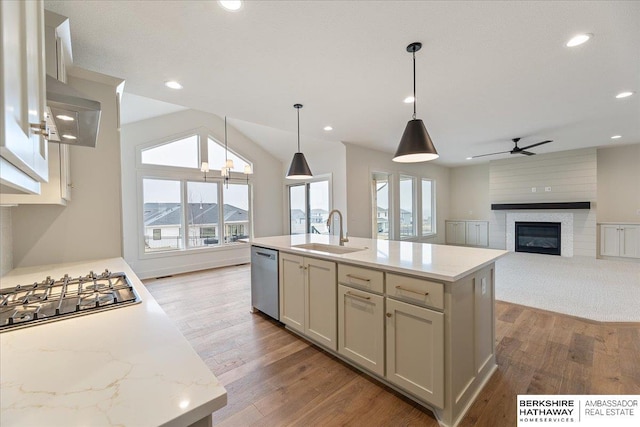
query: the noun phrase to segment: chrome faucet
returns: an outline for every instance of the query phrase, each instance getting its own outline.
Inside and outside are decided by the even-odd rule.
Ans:
[[[340,226],[339,243],[340,246],[344,246],[344,243],[349,241],[348,237],[344,236],[343,238],[343,217],[340,211],[336,209],[333,209],[329,214],[328,219],[326,224],[330,232],[330,228],[333,214],[336,213],[339,215]]]

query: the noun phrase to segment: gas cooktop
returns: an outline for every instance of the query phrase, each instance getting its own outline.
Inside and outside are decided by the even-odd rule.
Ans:
[[[140,298],[124,273],[113,273],[106,270],[102,273],[96,274],[92,271],[87,275],[74,278],[67,275],[57,281],[47,277],[42,281],[27,285],[19,285],[12,288],[0,289],[0,332],[16,328],[36,325],[38,324],[125,306],[141,302]]]

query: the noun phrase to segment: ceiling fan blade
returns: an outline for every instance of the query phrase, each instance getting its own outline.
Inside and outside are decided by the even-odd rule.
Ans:
[[[519,151],[518,154],[521,154],[529,156],[535,155],[536,153],[526,151],[522,150],[523,151]]]
[[[548,140],[546,141],[545,141],[530,145],[525,147],[521,147],[522,150],[524,150],[541,145],[548,143],[553,142],[552,140]]]
[[[510,153],[510,151],[502,151],[504,152],[499,152],[487,154],[480,155],[474,156],[472,156],[472,158],[476,158],[488,156],[495,155],[499,154]]]

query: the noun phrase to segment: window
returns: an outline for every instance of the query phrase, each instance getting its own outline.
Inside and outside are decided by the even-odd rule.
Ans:
[[[375,172],[372,176],[372,209],[373,237],[379,239],[415,239],[432,236],[436,233],[435,181],[427,178],[422,178],[404,174],[398,176],[398,186],[392,186],[392,174]],[[398,197],[392,197],[392,191],[398,191]]]
[[[434,206],[435,202],[433,197],[434,193],[434,180],[424,179],[421,180],[421,194],[422,216],[422,236],[427,236],[435,233],[435,211]]]
[[[402,239],[416,236],[416,231],[414,226],[415,222],[414,194],[415,178],[410,176],[400,175],[400,182],[399,194],[400,206],[400,238]]]
[[[175,180],[143,179],[144,203],[144,236],[145,252],[152,252],[179,249],[183,248],[181,235],[182,223],[182,210],[180,182]]]
[[[307,233],[322,234],[330,234],[326,224],[330,208],[330,189],[328,180],[320,180],[307,183],[288,185],[289,201],[290,234],[303,234]]]
[[[139,167],[142,185],[144,253],[151,253],[236,244],[238,239],[250,237],[251,231],[250,196],[251,187],[243,174],[244,167],[253,165],[230,151],[227,158],[235,160],[229,183],[213,170],[224,166],[225,150],[218,142],[209,136],[207,131],[203,129],[192,135],[139,149]],[[200,159],[209,159],[211,171],[204,182],[200,168]],[[241,183],[233,182],[242,176]]]
[[[147,164],[167,166],[195,168],[199,168],[198,143],[198,135],[193,135],[185,138],[142,150],[141,155],[141,160],[143,164]]]
[[[378,239],[389,240],[391,219],[389,214],[390,212],[390,175],[385,173],[373,173],[373,186],[372,191],[373,197],[373,201],[372,205],[374,210],[373,215],[373,237]]]

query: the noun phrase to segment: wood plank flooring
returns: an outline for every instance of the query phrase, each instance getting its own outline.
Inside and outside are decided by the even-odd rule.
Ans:
[[[148,289],[228,391],[228,405],[214,414],[214,426],[331,426],[340,425],[363,426],[439,426],[432,413],[385,386],[352,368],[326,352],[291,333],[265,315],[250,313],[250,264],[143,281]],[[605,324],[503,302],[496,302],[496,339],[498,368],[460,425],[496,427],[516,425],[516,394],[640,394],[640,324]]]

